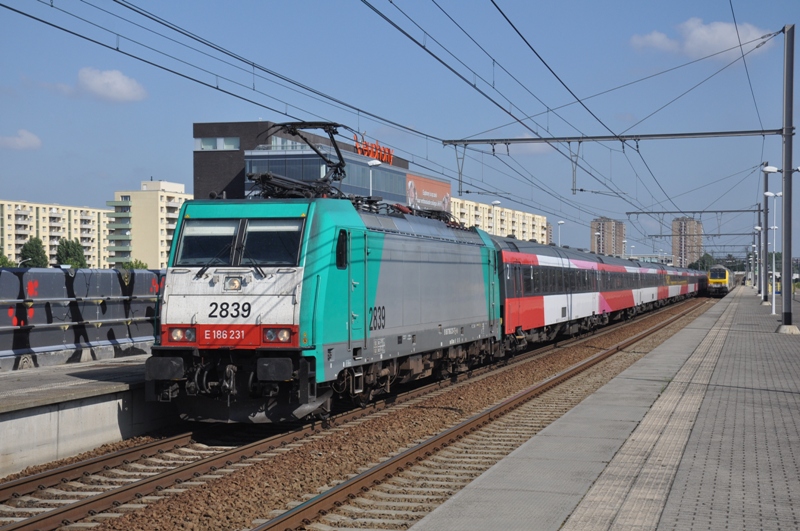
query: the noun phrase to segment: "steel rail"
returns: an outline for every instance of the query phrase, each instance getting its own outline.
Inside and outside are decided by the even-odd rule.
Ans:
[[[0,484],[0,500],[4,500],[25,495],[44,488],[53,487],[61,483],[77,479],[87,473],[99,472],[110,466],[117,466],[136,459],[149,457],[170,449],[188,444],[193,436],[191,432],[182,434],[93,458],[8,482]]]
[[[320,433],[322,429],[364,417],[426,394],[443,387],[447,387],[496,369],[496,365],[487,365],[455,376],[448,380],[441,380],[421,387],[324,420],[316,420],[290,432],[273,436],[205,458],[80,501],[74,504],[57,508],[19,522],[0,526],[0,531],[13,531],[25,529],[48,531],[77,521],[151,493],[197,477],[208,472]],[[146,457],[158,453],[157,446],[161,445],[160,449],[173,448],[179,444],[174,440],[183,437],[190,439],[192,434],[187,433],[182,435],[96,458],[0,485],[1,501],[13,496],[30,493],[42,486],[53,486],[64,479],[69,480],[91,471],[100,471],[109,467],[124,464],[128,457],[139,455]],[[590,337],[589,333],[566,340],[562,340],[502,361],[503,369],[570,344],[582,341]],[[592,339],[604,335],[631,321],[624,321],[603,328],[599,333],[591,334]],[[657,315],[661,310],[647,313],[647,317]],[[658,326],[663,327],[675,320],[671,319]],[[45,480],[52,475],[57,481]],[[146,455],[147,449],[151,449],[152,454]],[[693,310],[695,306],[680,315]]]
[[[524,403],[559,385],[625,348],[632,345],[684,317],[697,308],[698,304],[665,321],[590,357],[529,388],[518,393],[499,404],[386,461],[315,497],[287,512],[252,529],[252,531],[284,531],[301,529],[311,524],[318,515],[324,515],[380,483],[385,479],[403,471],[489,423],[515,409]]]

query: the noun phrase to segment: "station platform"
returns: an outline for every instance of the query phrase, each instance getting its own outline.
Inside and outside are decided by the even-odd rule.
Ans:
[[[781,318],[780,295],[776,305],[778,315],[771,315],[771,306],[762,306],[754,288],[740,286],[711,309],[505,458],[412,527],[412,531],[471,530],[575,530],[796,529],[800,528],[800,335],[777,334]],[[800,303],[792,304],[795,325],[800,315]]]
[[[0,438],[0,477],[22,470],[26,467],[75,455],[102,445],[145,433],[176,422],[177,416],[170,404],[144,402],[144,365],[149,353],[142,355],[4,372],[0,372]]]

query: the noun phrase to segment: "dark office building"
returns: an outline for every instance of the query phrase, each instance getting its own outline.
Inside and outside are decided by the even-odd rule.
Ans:
[[[281,132],[270,122],[230,122],[226,123],[194,123],[194,197],[198,199],[208,198],[212,193],[230,198],[245,198],[252,189],[246,176],[248,172],[259,173],[269,171],[299,180],[314,180],[324,176],[325,164],[299,137]],[[423,197],[436,197],[440,202],[449,197],[449,182],[433,178],[408,174],[408,161],[394,156],[391,150],[374,144],[358,142],[348,143],[336,138],[346,162],[347,177],[342,184],[344,192],[382,196],[385,200],[400,201],[408,192],[411,179],[411,194],[422,196],[421,191],[430,181],[439,191],[432,196],[430,192]],[[336,160],[328,137],[303,131],[304,136]],[[372,176],[372,194],[370,194],[370,172]],[[441,191],[442,185],[447,187],[446,193]]]

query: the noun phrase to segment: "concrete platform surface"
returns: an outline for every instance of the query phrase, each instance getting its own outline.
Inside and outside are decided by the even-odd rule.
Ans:
[[[150,354],[104,360],[90,361],[73,364],[12,371],[0,373],[0,477],[19,471],[27,467],[76,455],[104,444],[115,442],[178,422],[178,417],[172,404],[144,402],[144,361]]]
[[[13,411],[127,390],[134,386],[142,387],[144,383],[144,363],[150,352],[146,354],[105,360],[89,361],[78,363],[4,372],[0,372],[0,414]]]
[[[739,287],[699,318],[508,456],[410,529],[414,531],[466,530],[745,529],[799,529],[800,521],[800,335],[776,334],[781,315],[772,315],[751,287]],[[793,321],[800,319],[800,304],[793,303]]]

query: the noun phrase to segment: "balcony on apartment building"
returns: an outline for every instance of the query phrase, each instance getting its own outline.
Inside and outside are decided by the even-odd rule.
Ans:
[[[130,230],[132,226],[130,220],[118,221],[108,222],[107,228],[117,230]]]
[[[107,249],[113,252],[125,252],[129,253],[132,252],[132,246],[130,243],[120,242],[116,242],[109,245]]]

